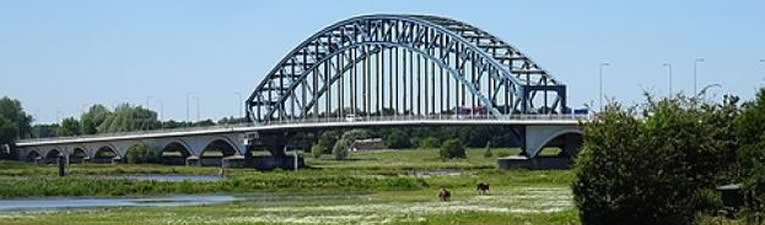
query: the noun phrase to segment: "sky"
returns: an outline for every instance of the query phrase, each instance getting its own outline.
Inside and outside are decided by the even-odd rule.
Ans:
[[[693,68],[696,57],[705,59],[697,66],[699,87],[717,83],[723,87],[710,90],[715,97],[729,92],[750,100],[765,79],[765,34],[765,1],[478,1],[420,1],[404,0],[368,1],[112,1],[4,1],[0,10],[0,95],[20,100],[26,111],[34,116],[37,123],[50,123],[69,116],[78,116],[92,104],[103,104],[111,107],[124,102],[148,106],[161,114],[164,119],[187,120],[187,95],[190,99],[189,118],[219,118],[240,114],[242,103],[271,68],[303,40],[328,25],[358,15],[382,13],[389,14],[428,14],[449,17],[478,27],[512,44],[567,85],[570,105],[575,108],[598,102],[598,77],[600,64],[607,61],[610,65],[603,69],[604,95],[626,104],[637,104],[643,99],[643,90],[662,97],[668,94],[668,74],[664,62],[672,65],[673,91],[689,94],[693,91]]]

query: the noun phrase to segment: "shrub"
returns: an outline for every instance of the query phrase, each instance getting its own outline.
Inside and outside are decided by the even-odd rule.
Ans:
[[[384,137],[384,141],[387,146],[392,149],[398,149],[407,148],[411,147],[410,137],[407,133],[400,129],[393,129],[391,132]]]
[[[127,162],[133,164],[150,163],[157,162],[158,154],[150,149],[147,145],[143,143],[139,143],[130,147],[127,151],[126,158]]]
[[[440,146],[439,140],[437,138],[433,137],[427,137],[423,139],[422,139],[419,144],[419,148],[426,149],[432,149],[439,148]]]
[[[745,205],[746,205],[745,215],[752,224],[757,224],[765,222],[765,132],[762,128],[765,127],[765,88],[761,88],[758,93],[754,101],[746,106],[734,123],[736,137],[741,147],[738,153],[738,165],[740,168],[740,179],[744,184],[746,195]]]
[[[338,130],[330,130],[322,133],[320,137],[319,136],[318,145],[323,148],[323,153],[328,154],[332,153],[333,147],[342,135],[342,131]]]
[[[311,148],[311,152],[315,159],[316,158],[320,158],[323,153],[324,149],[323,147],[318,144],[314,144]]]
[[[712,116],[719,108],[714,107],[708,108],[689,105],[681,99],[663,100],[655,104],[649,97],[649,102],[640,119],[633,110],[626,110],[617,104],[611,104],[594,120],[583,125],[584,130],[582,150],[576,162],[575,173],[576,178],[572,186],[575,204],[578,208],[582,222],[587,225],[630,224],[692,224],[696,215],[710,196],[703,194],[703,190],[714,188],[729,166],[727,140],[718,139],[722,125]]]
[[[340,139],[340,140],[336,142],[335,146],[333,148],[332,155],[333,153],[335,159],[338,160],[343,160],[347,158],[348,154],[348,147],[353,143],[346,139]]]
[[[493,154],[491,150],[491,142],[488,142],[483,155],[485,158],[489,158],[493,157]]]
[[[359,139],[368,138],[370,134],[365,130],[358,129],[354,129],[347,132],[343,134],[341,138],[336,142],[333,148],[332,153],[336,160],[342,160],[346,159],[348,154],[348,150],[355,140]]]
[[[439,152],[441,160],[447,160],[457,158],[466,158],[466,154],[464,146],[459,139],[451,139],[446,141],[441,145],[441,148]]]

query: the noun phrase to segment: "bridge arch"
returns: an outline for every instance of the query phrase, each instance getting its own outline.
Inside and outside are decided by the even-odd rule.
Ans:
[[[57,148],[54,148],[47,151],[44,158],[46,164],[47,163],[55,163],[57,160],[59,156],[63,156],[63,151],[62,151]]]
[[[29,162],[33,162],[41,158],[41,154],[36,150],[30,150],[25,157],[26,157],[25,160]]]
[[[531,157],[535,157],[546,147],[550,146],[561,147],[561,156],[573,158],[578,154],[582,143],[582,139],[583,131],[579,129],[571,128],[573,129],[566,129],[558,131],[549,136],[540,143],[543,143],[534,149],[534,155]]]
[[[391,109],[397,114],[429,115],[447,113],[455,108],[466,107],[466,98],[470,99],[472,113],[479,107],[488,116],[499,118],[508,117],[514,113],[565,113],[565,87],[530,59],[505,42],[484,31],[470,25],[443,17],[412,15],[371,15],[356,17],[330,25],[301,43],[277,64],[256,88],[247,100],[247,115],[249,119],[266,123],[276,120],[304,119],[318,116],[343,118],[346,114],[382,114],[383,109]],[[362,91],[359,92],[358,67],[362,67]],[[374,69],[377,74],[373,80],[370,61],[375,61]],[[548,92],[554,92],[552,99],[548,105]],[[415,62],[417,66],[417,77],[413,76]],[[403,96],[399,96],[399,86],[403,86]],[[451,80],[454,80],[454,89],[450,90]],[[363,100],[359,103],[358,95],[363,95]],[[534,108],[540,102],[545,103],[540,107]],[[415,77],[417,81],[416,92],[414,85]],[[320,103],[323,99],[324,103],[323,110]],[[405,81],[409,73],[409,82]],[[406,60],[408,52],[410,60]]]
[[[201,167],[202,166],[221,166],[223,158],[240,154],[238,149],[236,145],[232,141],[225,137],[216,137],[209,142],[201,151],[199,157]]]
[[[161,147],[159,155],[162,164],[173,165],[185,165],[188,157],[192,156],[192,151],[188,144],[179,138],[178,140],[174,140],[169,142]]]
[[[69,156],[69,162],[72,163],[82,163],[89,159],[90,158],[87,153],[88,151],[86,147],[82,146],[77,146],[76,148],[75,146]]]
[[[91,158],[92,161],[96,163],[111,163],[115,161],[116,160],[118,161],[122,159],[122,157],[115,146],[111,144],[105,144],[107,145],[102,145],[96,149],[96,151],[92,154],[95,154]]]

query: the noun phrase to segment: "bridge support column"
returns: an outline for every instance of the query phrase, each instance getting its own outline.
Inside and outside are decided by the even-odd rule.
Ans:
[[[255,145],[263,147],[271,154],[270,156],[252,157],[249,151],[245,154],[245,162],[248,167],[253,167],[260,170],[269,170],[279,168],[286,170],[290,170],[294,169],[294,163],[295,161],[294,156],[287,155],[285,150],[289,139],[289,134],[285,132],[260,132],[257,140],[251,141]],[[304,166],[302,157],[297,160],[299,168]]]
[[[514,156],[498,159],[498,167],[502,169],[522,168],[531,169],[568,169],[578,153],[582,143],[581,130],[575,126],[524,126],[519,133],[522,137],[522,142],[521,144],[522,152],[520,156]],[[561,147],[561,152],[556,156],[548,156],[542,157],[538,155],[544,148],[549,146],[556,147]]]

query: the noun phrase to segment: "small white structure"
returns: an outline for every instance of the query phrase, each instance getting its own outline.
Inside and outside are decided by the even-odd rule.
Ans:
[[[350,151],[355,152],[359,151],[363,151],[378,150],[387,149],[387,147],[383,142],[381,138],[371,138],[367,139],[362,139],[356,140],[352,143],[350,147]]]

